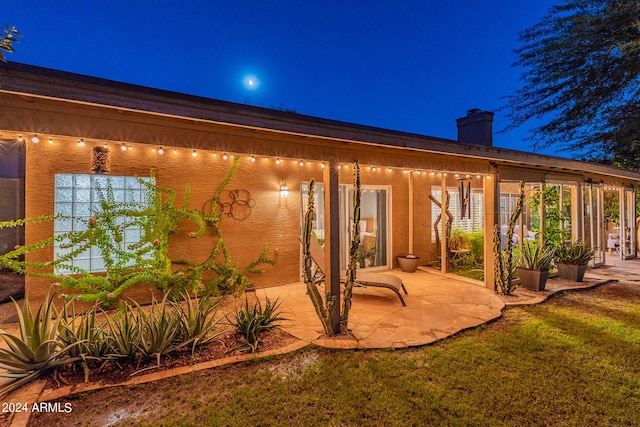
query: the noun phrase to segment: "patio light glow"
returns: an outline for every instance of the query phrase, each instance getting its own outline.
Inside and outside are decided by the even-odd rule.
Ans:
[[[48,141],[50,143],[48,144],[53,144],[53,139],[51,136]]]
[[[159,147],[158,152],[158,154],[163,154],[164,152],[163,148],[161,147]]]
[[[80,147],[84,147],[86,145],[84,141],[82,140],[84,139],[79,139],[77,143],[78,146]]]
[[[126,144],[124,143],[122,143],[121,147],[121,151],[126,151],[127,149]]]
[[[197,157],[197,153],[195,149],[194,149],[192,153],[192,155],[194,158]]]
[[[39,143],[39,137],[38,139],[37,135],[34,135],[31,139],[32,143],[36,143],[35,144]]]
[[[223,160],[227,160],[228,158],[228,156],[226,152],[225,152],[222,157]]]

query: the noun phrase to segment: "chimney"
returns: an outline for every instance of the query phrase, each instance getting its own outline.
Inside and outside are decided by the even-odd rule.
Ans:
[[[494,113],[487,111],[482,111],[476,107],[467,111],[467,115],[464,117],[456,119],[458,130],[458,142],[468,144],[480,145],[490,147],[492,146],[492,124]]]

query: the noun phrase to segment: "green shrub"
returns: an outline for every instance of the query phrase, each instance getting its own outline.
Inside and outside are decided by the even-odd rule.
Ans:
[[[595,252],[595,248],[586,246],[582,241],[578,240],[567,245],[558,245],[555,249],[555,259],[558,263],[567,264],[586,265],[594,256]]]
[[[187,293],[182,293],[182,303],[171,301],[171,303],[180,320],[180,335],[177,340],[183,343],[192,343],[192,357],[197,346],[205,345],[212,341],[216,338],[215,330],[221,318],[216,318],[217,309],[223,299],[214,300],[208,295],[199,298],[196,296],[192,297]]]
[[[287,319],[280,317],[281,313],[279,309],[281,304],[278,297],[273,303],[269,298],[265,296],[265,305],[264,309],[258,298],[253,307],[249,307],[248,299],[245,298],[245,308],[237,311],[234,319],[230,322],[244,338],[247,344],[238,349],[244,351],[256,352],[260,342],[259,337],[261,333],[273,329],[279,325],[275,323]]]
[[[30,307],[28,295],[25,295],[23,309],[13,300],[17,313],[20,332],[20,338],[0,330],[0,334],[9,348],[0,348],[0,368],[5,370],[0,373],[0,377],[10,378],[10,382],[3,384],[0,388],[0,396],[4,396],[14,390],[36,378],[49,369],[54,368],[80,359],[68,355],[73,348],[84,343],[84,341],[78,341],[65,346],[57,335],[60,317],[53,304],[53,296],[48,296],[43,300],[34,316]]]
[[[180,315],[177,311],[169,309],[170,304],[167,303],[168,293],[160,303],[154,297],[148,313],[138,303],[134,302],[137,309],[136,321],[139,322],[139,342],[137,346],[140,352],[142,357],[152,358],[155,357],[159,367],[161,356],[176,350],[178,348],[188,343],[181,341],[182,329],[182,325]]]
[[[69,346],[68,355],[78,361],[81,365],[83,369],[86,383],[88,381],[89,373],[89,363],[96,362],[106,359],[111,352],[110,339],[106,332],[107,323],[99,324],[96,323],[96,315],[97,307],[95,306],[83,313],[76,314],[75,309],[75,304],[71,301],[71,313],[68,313],[68,305],[66,305],[62,314],[59,319],[58,328],[58,339],[62,342],[64,346]]]
[[[520,265],[523,268],[533,270],[549,270],[553,261],[554,252],[552,248],[544,247],[532,242],[526,242],[523,244],[520,260],[521,260]]]
[[[140,325],[138,313],[134,311],[132,306],[125,302],[121,302],[117,312],[110,318],[105,312],[107,324],[109,343],[111,348],[108,356],[118,358],[125,358],[132,357],[137,352],[140,345]]]

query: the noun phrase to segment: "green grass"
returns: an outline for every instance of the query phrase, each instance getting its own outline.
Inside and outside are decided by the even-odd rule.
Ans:
[[[154,403],[156,408],[139,419],[139,425],[171,425],[190,426],[213,425],[372,425],[529,426],[552,425],[599,426],[640,425],[640,285],[613,284],[587,292],[562,295],[541,305],[507,310],[503,319],[425,347],[403,350],[350,351],[310,348],[285,356],[177,377],[151,384],[86,394],[73,401],[74,417],[82,413],[83,405],[103,405],[103,401],[118,402],[129,396],[138,407]],[[283,377],[276,374],[278,366],[292,365],[313,355],[315,362],[293,375]]]

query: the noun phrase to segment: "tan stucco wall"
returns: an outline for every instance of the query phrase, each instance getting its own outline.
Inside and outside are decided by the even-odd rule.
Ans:
[[[241,157],[238,169],[226,189],[243,189],[250,192],[255,204],[249,217],[241,222],[227,216],[221,221],[226,245],[233,257],[243,266],[257,258],[265,244],[269,244],[269,254],[276,262],[276,266],[265,266],[264,274],[251,277],[260,286],[269,286],[299,281],[301,203],[300,184],[313,178],[318,182],[322,182],[322,169],[319,162],[309,162],[301,168],[297,159],[284,159],[281,164],[276,164],[275,159],[257,155],[255,164],[246,155]],[[159,186],[176,190],[176,204],[181,205],[186,184],[191,188],[191,208],[203,208],[231,166],[231,160],[223,160],[220,152],[200,151],[195,159],[189,150],[179,148],[176,155],[171,147],[165,147],[165,153],[160,155],[152,151],[150,146],[137,145],[130,151],[121,151],[118,144],[110,144],[111,175],[148,176],[152,168]],[[94,141],[87,141],[86,147],[77,147],[75,139],[57,139],[54,144],[41,143],[28,145],[27,168],[26,217],[52,214],[54,209],[54,182],[56,173],[90,173],[90,151]],[[389,249],[396,268],[395,254],[408,251],[408,175],[399,169],[372,171],[370,167],[362,166],[361,176],[362,186],[389,186],[391,191],[391,227],[392,243]],[[199,239],[190,239],[187,234],[196,226],[184,221],[176,236],[171,237],[171,256],[175,258],[188,258],[198,262],[206,257],[215,238],[206,235]],[[45,222],[27,227],[26,242],[35,242],[53,234],[53,222]],[[27,287],[36,300],[46,293],[50,283],[45,279],[28,278]],[[47,261],[53,259],[52,247],[29,256],[31,261]],[[353,179],[351,166],[339,173],[341,184],[351,184]],[[285,182],[291,191],[286,200],[280,197],[279,186]]]

